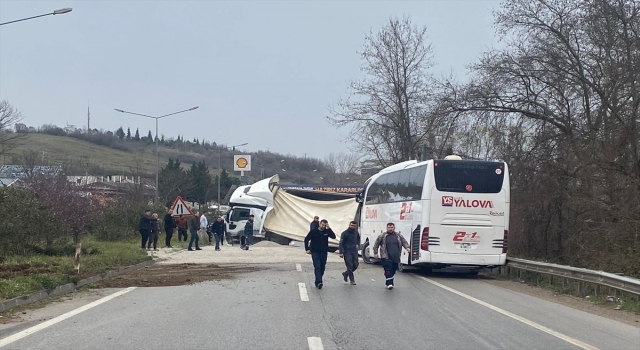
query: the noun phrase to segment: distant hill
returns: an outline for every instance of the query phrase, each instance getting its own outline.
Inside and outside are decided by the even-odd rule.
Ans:
[[[91,142],[70,136],[57,136],[41,133],[30,133],[19,141],[19,146],[0,159],[5,164],[24,164],[26,155],[37,165],[63,165],[68,175],[90,175],[138,174],[144,177],[155,177],[156,166],[155,143],[142,141],[122,140],[111,136],[107,144],[104,140],[110,136],[104,135]],[[235,151],[213,145],[202,145],[191,142],[176,142],[172,140],[159,147],[160,164],[161,168],[167,163],[169,158],[179,159],[185,169],[195,162],[205,161],[212,174],[217,174],[219,154],[221,166],[233,175],[240,176],[233,172],[233,154],[252,154],[253,171],[248,174],[250,180],[258,180],[262,174],[266,177],[279,173],[282,183],[318,183],[327,182],[320,178],[329,171],[322,161],[312,158],[302,158],[283,155],[271,152],[245,152]],[[109,146],[96,144],[105,143]]]

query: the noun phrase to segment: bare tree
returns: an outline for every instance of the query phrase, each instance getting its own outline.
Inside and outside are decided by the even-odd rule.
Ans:
[[[28,190],[36,194],[39,200],[45,203],[49,208],[54,217],[61,222],[67,227],[57,228],[61,230],[68,229],[74,238],[74,243],[78,243],[80,239],[80,234],[86,233],[91,221],[98,215],[90,198],[76,187],[71,185],[64,174],[60,173],[57,177],[36,177],[28,186]],[[46,235],[47,245],[50,246],[53,241]]]
[[[26,137],[26,134],[12,132],[13,126],[22,119],[21,113],[11,106],[8,101],[2,100],[0,103],[0,155],[4,156],[8,152],[17,146],[18,139]]]
[[[496,14],[496,25],[506,48],[487,52],[472,68],[472,80],[466,85],[445,82],[441,101],[450,113],[460,115],[454,129],[457,145],[481,157],[506,159],[512,170],[512,236],[509,241],[515,252],[526,256],[546,258],[577,265],[640,274],[629,265],[640,266],[638,232],[640,217],[640,93],[640,3],[636,1],[613,0],[507,0]]]
[[[338,153],[331,153],[324,157],[323,166],[327,171],[323,174],[325,182],[331,182],[336,183],[340,182],[345,183],[352,179],[355,181],[356,175],[359,171],[362,157],[358,154],[354,153],[346,153],[340,152]]]
[[[432,49],[427,40],[426,28],[414,26],[409,18],[399,19],[393,18],[378,32],[367,35],[360,55],[363,61],[362,69],[367,75],[366,79],[350,82],[348,97],[339,101],[336,107],[330,108],[329,122],[338,127],[351,126],[350,138],[357,146],[357,151],[375,156],[381,164],[387,165],[415,158],[426,136],[433,132],[441,117],[434,112],[431,76],[427,70],[432,67]]]
[[[38,164],[38,159],[40,158],[40,154],[34,150],[24,150],[22,156],[22,166],[23,170],[26,174],[29,179],[33,178],[33,177],[38,174],[34,174],[34,169]]]

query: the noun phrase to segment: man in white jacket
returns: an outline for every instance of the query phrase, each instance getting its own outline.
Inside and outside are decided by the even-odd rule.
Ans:
[[[208,220],[206,216],[208,212],[207,211],[203,211],[200,217],[200,228],[203,240],[206,236],[207,234],[206,229],[207,231],[208,221]],[[211,236],[209,236],[209,245],[211,245]]]

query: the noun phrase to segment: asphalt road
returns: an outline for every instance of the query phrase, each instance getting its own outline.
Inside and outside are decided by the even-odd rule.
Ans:
[[[344,283],[340,275],[343,265],[334,263],[328,265],[323,290],[313,288],[312,263],[302,263],[298,272],[295,264],[262,265],[265,270],[238,275],[235,279],[207,282],[191,286],[141,288],[103,291],[104,295],[123,294],[60,321],[52,314],[49,323],[35,322],[0,328],[0,349],[110,349],[276,349],[280,350],[293,349],[372,349],[595,349],[640,350],[640,328],[638,328],[501,288],[478,279],[410,273],[399,273],[396,278],[396,288],[391,291],[385,289],[381,267],[361,264],[361,268],[356,274],[358,285],[352,286]],[[63,308],[57,313],[61,315],[69,310]]]

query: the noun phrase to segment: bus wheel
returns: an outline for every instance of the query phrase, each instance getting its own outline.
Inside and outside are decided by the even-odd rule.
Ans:
[[[369,241],[367,241],[363,244],[362,249],[362,260],[367,264],[372,264],[374,263],[373,260],[370,255],[368,247],[369,247]]]
[[[398,269],[396,269],[400,272],[404,272],[406,271],[403,267],[403,263],[401,262],[399,263],[398,264]]]

